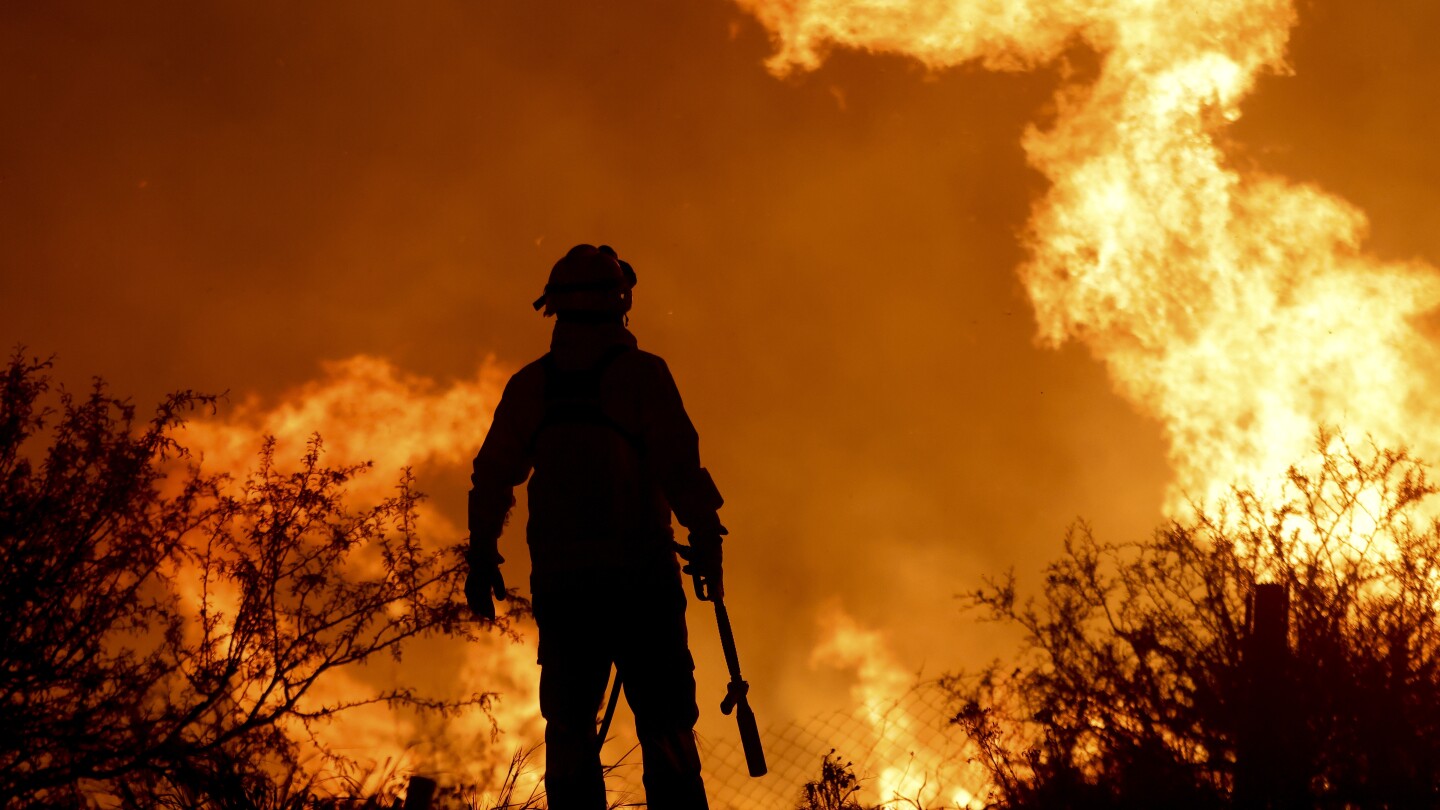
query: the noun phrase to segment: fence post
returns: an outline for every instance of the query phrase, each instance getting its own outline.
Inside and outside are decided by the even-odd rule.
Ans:
[[[1289,595],[1285,587],[1277,583],[1255,584],[1251,595],[1242,652],[1243,694],[1240,721],[1237,726],[1237,753],[1234,806],[1242,810],[1277,810],[1291,807],[1299,797],[1295,787],[1293,757],[1287,749],[1292,714],[1286,686],[1291,654],[1288,642],[1289,620]]]
[[[435,780],[423,776],[413,775],[409,778],[403,810],[429,810],[438,785]]]

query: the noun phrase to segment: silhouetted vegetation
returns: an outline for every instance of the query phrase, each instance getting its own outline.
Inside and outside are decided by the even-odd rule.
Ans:
[[[414,534],[417,494],[407,471],[387,500],[361,508],[347,504],[346,485],[367,466],[326,467],[317,436],[292,472],[278,467],[273,440],[262,444],[254,471],[242,480],[202,471],[174,436],[188,413],[213,406],[215,398],[186,391],[169,396],[146,422],[137,423],[133,405],[110,395],[99,380],[84,397],[51,388],[47,363],[15,354],[0,379],[0,802],[4,806],[82,804],[101,796],[128,806],[227,807],[298,807],[314,801],[322,774],[350,774],[349,765],[320,750],[318,763],[304,744],[319,722],[361,704],[380,702],[444,711],[489,702],[483,693],[458,702],[431,700],[403,689],[319,699],[315,687],[332,673],[382,654],[399,656],[407,641],[432,633],[468,634],[458,550],[427,551]]]
[[[1307,469],[1293,468],[1279,501],[1264,501],[1252,491],[1236,491],[1226,505],[1162,527],[1147,542],[1104,544],[1082,523],[1066,537],[1064,556],[1048,566],[1037,598],[1018,600],[1014,575],[991,583],[968,598],[991,619],[1021,627],[1025,639],[1018,657],[948,681],[960,708],[956,720],[976,745],[978,759],[994,781],[989,805],[996,808],[1417,807],[1440,805],[1440,528],[1424,516],[1423,503],[1436,492],[1420,462],[1403,451],[1356,452],[1332,435],[1320,436],[1321,457]],[[1288,651],[1266,660],[1248,634],[1251,594],[1263,582],[1277,583],[1289,593]]]
[[[864,810],[857,798],[860,791],[860,782],[850,761],[843,762],[833,749],[822,760],[820,777],[804,785],[796,810]]]

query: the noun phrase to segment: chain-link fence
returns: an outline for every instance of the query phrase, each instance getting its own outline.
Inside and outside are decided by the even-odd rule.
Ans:
[[[792,810],[800,799],[805,783],[819,778],[823,758],[833,750],[842,761],[851,762],[862,786],[861,800],[871,805],[884,802],[888,807],[931,810],[964,807],[981,791],[984,776],[968,760],[962,733],[950,722],[952,712],[946,695],[933,681],[916,685],[896,700],[769,725],[761,730],[769,772],[762,778],[749,777],[738,734],[702,741],[702,757],[712,810]],[[638,751],[617,747],[619,753],[629,752],[610,773],[607,781],[613,801],[644,802]]]

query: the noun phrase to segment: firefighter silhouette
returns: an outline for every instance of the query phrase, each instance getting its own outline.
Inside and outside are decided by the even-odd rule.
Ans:
[[[552,810],[602,810],[606,802],[596,718],[613,665],[633,714],[641,747],[647,803],[654,810],[703,810],[707,805],[693,728],[699,715],[684,612],[686,604],[670,513],[690,532],[684,572],[700,577],[714,593],[721,589],[721,496],[699,459],[698,437],[664,360],[640,349],[625,325],[637,276],[610,246],[577,245],[555,264],[536,309],[557,318],[549,352],[510,378],[475,463],[469,500],[470,568],[465,592],[472,609],[483,618],[495,618],[494,598],[505,598],[497,542],[514,501],[513,488],[528,479],[532,599],[539,631],[540,703],[545,722],[547,797]]]

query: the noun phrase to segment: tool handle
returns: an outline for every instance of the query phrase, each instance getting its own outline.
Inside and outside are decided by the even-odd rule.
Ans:
[[[730,620],[723,599],[717,597],[713,601],[724,654],[731,678],[726,695],[721,704],[722,713],[728,715],[735,710],[738,726],[749,772],[752,777],[764,776],[768,771],[755,716],[748,702],[748,684],[741,676],[739,661]]]
[[[759,777],[765,775],[768,771],[755,716],[747,700],[743,697],[738,701],[736,718],[749,773],[751,777]]]
[[[621,676],[619,670],[615,668],[609,696],[604,715],[599,727],[598,736],[599,747],[603,748],[617,708],[622,686]]]
[[[737,704],[748,703],[747,697],[748,693],[748,682],[741,680],[732,680],[727,686],[727,693],[720,706],[722,714],[729,716]]]
[[[750,775],[754,777],[762,776],[768,771],[754,713],[748,702],[748,683],[742,680],[733,680],[728,685],[727,694],[721,704],[721,712],[727,716],[736,710],[736,718]]]
[[[713,602],[724,655],[729,673],[732,681],[742,681],[739,659],[728,611],[722,599],[715,599]]]

